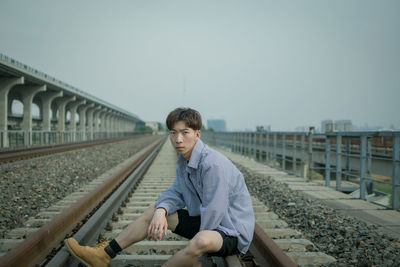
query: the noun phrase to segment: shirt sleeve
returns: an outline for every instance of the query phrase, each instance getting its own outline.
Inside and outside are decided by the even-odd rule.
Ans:
[[[164,208],[167,212],[166,216],[173,213],[179,209],[181,209],[185,207],[185,203],[184,203],[183,199],[177,179],[175,179],[173,184],[159,196],[155,204],[156,208]]]
[[[201,221],[200,230],[212,230],[217,228],[220,224],[228,208],[229,198],[228,178],[225,171],[223,167],[219,165],[213,164],[205,169],[203,175],[203,182],[202,203],[200,207]]]

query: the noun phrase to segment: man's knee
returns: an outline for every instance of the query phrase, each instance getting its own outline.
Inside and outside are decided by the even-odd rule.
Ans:
[[[188,247],[188,251],[192,254],[198,256],[200,256],[211,249],[213,244],[212,240],[208,237],[200,232],[194,236],[189,242]]]

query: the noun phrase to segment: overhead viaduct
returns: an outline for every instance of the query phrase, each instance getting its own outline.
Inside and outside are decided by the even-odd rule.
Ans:
[[[40,143],[75,141],[82,141],[115,136],[134,131],[137,123],[144,123],[135,115],[72,86],[0,53],[0,132],[1,136],[0,141],[1,147],[9,147],[11,143],[21,138],[24,146],[33,144],[36,140],[40,139]],[[16,114],[13,109],[16,104],[23,106],[23,114]],[[36,115],[31,111],[36,109]]]

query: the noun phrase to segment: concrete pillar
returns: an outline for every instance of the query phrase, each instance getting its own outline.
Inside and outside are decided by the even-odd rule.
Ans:
[[[93,127],[94,115],[93,117],[94,112],[100,109],[102,107],[98,106],[96,106],[88,110],[88,127],[87,131],[89,132],[89,139],[92,140],[93,140]]]
[[[102,121],[102,131],[106,134],[104,135],[108,138],[110,137],[109,130],[109,117],[111,116],[112,112],[111,110],[107,109],[107,111],[103,114],[104,120],[104,124],[103,122],[103,118]]]
[[[68,141],[66,140],[65,131],[65,110],[66,106],[68,103],[76,100],[76,96],[67,96],[69,97],[64,97],[56,100],[56,101],[58,108],[58,119],[57,130],[59,137],[57,141],[62,143]]]
[[[102,132],[106,132],[106,118],[108,111],[107,107],[106,109],[105,107],[100,114],[101,125],[100,129]]]
[[[23,112],[22,129],[24,132],[24,145],[27,146],[32,144],[32,107],[33,99],[36,94],[40,92],[46,91],[46,85],[38,86],[31,86],[19,85],[15,87],[15,90],[18,90],[22,96],[23,108]]]
[[[89,109],[94,107],[94,103],[90,103],[92,104],[88,104],[82,107],[80,107],[79,112],[80,119],[79,126],[79,131],[81,132],[82,138],[83,141],[87,139],[86,132],[86,111]]]
[[[112,132],[112,121],[114,116],[114,112],[110,111],[107,118],[107,122],[106,127],[108,132]]]
[[[51,119],[50,123],[53,119],[54,120],[58,121],[57,116],[58,106],[56,105],[51,105],[51,111],[52,117],[51,115]],[[51,124],[50,125],[51,127]]]
[[[24,77],[14,78],[8,78],[0,77],[0,131],[7,131],[8,129],[8,94],[12,87],[16,86],[14,85],[24,84]],[[0,140],[1,147],[8,147],[9,143],[8,136],[6,132],[2,132],[0,135],[1,135]]]
[[[56,100],[58,108],[58,120],[57,131],[63,132],[64,130],[65,132],[65,110],[66,106],[68,103],[76,100],[76,97],[74,96],[70,96],[68,97],[64,97]]]
[[[122,133],[124,129],[123,128],[123,119],[121,116],[119,119],[118,128],[118,132],[121,133]]]
[[[104,124],[102,124],[103,126],[103,131],[107,132],[108,134],[109,130],[109,120],[112,113],[109,109],[105,114],[104,112]]]
[[[112,125],[113,132],[119,132],[118,127],[119,121],[119,119],[118,115],[115,115],[113,120]]]
[[[70,109],[70,116],[71,114],[70,123],[70,130],[72,133],[72,141],[75,142],[76,140],[76,122],[75,118],[77,109],[80,105],[86,104],[86,100],[79,100],[81,101],[77,101],[69,105]],[[81,121],[81,118],[80,119]]]
[[[117,132],[116,136],[119,136],[119,131],[120,133],[119,127],[120,119],[119,114],[115,116],[113,126],[113,130],[116,134]]]
[[[96,139],[100,138],[99,137],[99,124],[100,126],[99,119],[100,115],[104,110],[100,105],[94,112],[94,131],[96,134]]]
[[[107,127],[109,132],[111,132],[114,137],[115,128],[114,130],[115,120],[116,116],[114,112],[112,112],[109,117],[109,122],[108,127]]]
[[[54,99],[58,97],[62,97],[63,96],[63,92],[61,91],[59,92],[45,92],[47,93],[41,95],[42,103],[42,112],[43,116],[42,121],[42,130],[45,131],[51,131],[51,105]]]

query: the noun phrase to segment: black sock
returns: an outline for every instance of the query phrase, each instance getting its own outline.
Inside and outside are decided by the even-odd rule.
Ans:
[[[108,246],[104,248],[105,252],[112,258],[114,258],[117,254],[119,252],[122,250],[117,242],[116,242],[114,238],[112,241],[110,241]]]

